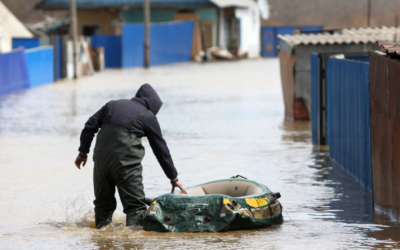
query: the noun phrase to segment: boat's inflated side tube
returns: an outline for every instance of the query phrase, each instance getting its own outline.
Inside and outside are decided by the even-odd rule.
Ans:
[[[277,198],[276,193],[273,193],[265,186],[249,180],[235,179],[226,179],[204,184],[188,189],[189,195],[166,194],[155,199],[146,211],[143,223],[144,230],[163,232],[213,232],[264,227],[282,223],[283,219],[282,212],[282,207]],[[247,186],[247,189],[253,188],[256,193],[247,195],[234,197],[235,192]],[[190,195],[190,190],[195,190],[201,188],[214,194],[194,195]],[[220,194],[216,194],[217,191],[214,187],[222,187],[226,189],[221,193],[227,193],[232,195]]]

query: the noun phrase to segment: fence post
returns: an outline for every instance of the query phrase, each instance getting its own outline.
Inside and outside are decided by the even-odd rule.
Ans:
[[[149,0],[144,0],[144,18],[145,30],[144,49],[144,64],[145,68],[148,68],[149,66],[149,62],[150,56],[149,52],[150,36],[149,26],[150,20],[150,4]]]

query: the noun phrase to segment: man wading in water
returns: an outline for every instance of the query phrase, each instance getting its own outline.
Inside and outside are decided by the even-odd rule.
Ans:
[[[115,197],[115,185],[117,187],[126,216],[126,226],[141,225],[146,206],[144,202],[145,198],[142,181],[142,167],[141,162],[145,154],[145,150],[141,143],[141,137],[147,136],[151,147],[166,175],[171,181],[172,193],[176,186],[186,193],[182,185],[178,180],[178,176],[166,143],[162,136],[161,131],[156,115],[162,106],[162,102],[155,90],[148,84],[143,84],[134,98],[130,100],[124,99],[109,102],[105,105],[87,121],[81,134],[80,141],[79,153],[74,164],[80,169],[81,163],[85,166],[90,147],[95,133],[101,128],[97,138],[93,157],[94,163],[94,172],[93,176],[95,197],[94,204],[96,228],[100,228],[111,223],[113,213],[117,205]]]

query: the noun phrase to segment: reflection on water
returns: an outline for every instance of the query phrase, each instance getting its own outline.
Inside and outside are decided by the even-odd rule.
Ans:
[[[390,247],[398,247],[398,226],[378,216],[373,217],[372,196],[339,166],[329,159],[327,152],[312,150],[310,122],[283,122],[283,104],[279,73],[279,61],[274,60],[251,60],[213,64],[181,64],[156,67],[150,69],[112,70],[76,81],[65,81],[20,92],[0,98],[0,201],[0,241],[6,249],[238,249],[248,248],[269,249],[336,249]],[[151,83],[158,91],[164,103],[158,117],[179,173],[180,179],[186,187],[239,174],[268,186],[271,190],[282,194],[281,202],[283,206],[284,223],[274,227],[252,230],[217,233],[168,233],[146,232],[137,228],[129,228],[121,225],[125,220],[120,202],[114,216],[114,224],[100,230],[94,229],[93,206],[92,161],[81,170],[77,170],[73,165],[79,143],[79,135],[86,120],[109,100],[132,97],[143,82]],[[169,192],[170,185],[152,153],[145,138],[143,142],[147,152],[144,162],[144,183],[146,195],[151,198]]]
[[[282,136],[282,141],[299,142],[311,142],[311,122],[309,121],[284,121],[280,127],[284,132]]]

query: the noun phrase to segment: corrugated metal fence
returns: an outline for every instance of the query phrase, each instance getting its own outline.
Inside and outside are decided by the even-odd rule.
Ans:
[[[371,150],[370,108],[369,95],[369,63],[332,58],[328,58],[327,84],[328,98],[327,104],[328,112],[328,141],[331,157],[339,164],[347,170],[362,184],[368,189],[372,191],[372,173]]]
[[[373,52],[370,52],[370,86],[371,92],[370,96],[371,106],[371,114],[372,148],[374,200],[376,206],[400,220],[400,119],[400,62],[396,59],[391,59]]]
[[[52,46],[48,46],[46,47],[42,47],[25,50],[28,72],[30,87],[32,87],[44,84],[54,82],[54,51]]]
[[[191,60],[191,54],[194,24],[193,20],[188,22],[162,23],[152,25],[150,31],[151,38],[150,43],[150,65],[157,65],[176,62],[183,62]]]
[[[0,95],[8,94],[22,89],[29,88],[29,81],[27,65],[26,59],[25,55],[24,50],[16,50],[9,53],[0,53]]]
[[[150,29],[150,65],[156,65],[169,63],[190,61],[191,57],[192,42],[194,25],[193,21],[186,21],[184,22],[171,22],[167,23],[151,24]],[[123,24],[122,47],[122,67],[139,67],[143,66],[144,60],[144,50],[143,46],[144,36],[144,28],[143,24]]]
[[[94,35],[91,37],[91,41],[92,47],[104,47],[105,59],[105,66],[109,68],[117,68],[122,67],[122,45],[121,36],[113,35]]]
[[[13,92],[47,83],[50,83],[54,81],[54,54],[53,47],[50,46],[46,47],[40,47],[27,50],[15,50],[9,53],[0,54],[0,95],[9,94]]]
[[[123,24],[122,48],[122,67],[126,68],[127,67],[142,67],[144,64],[144,24]]]
[[[40,42],[39,38],[13,38],[12,41],[12,45],[13,49],[15,49],[19,47],[24,47],[22,48],[28,49],[38,47],[40,46]]]

